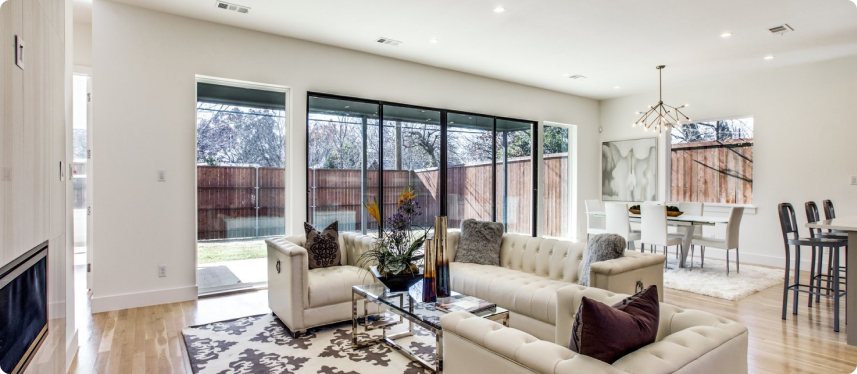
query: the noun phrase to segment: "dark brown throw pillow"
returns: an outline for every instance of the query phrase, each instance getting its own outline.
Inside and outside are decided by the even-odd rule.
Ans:
[[[659,321],[659,305],[657,287],[653,285],[640,292],[612,306],[590,299],[584,296],[575,318],[569,348],[573,351],[602,361],[611,364],[625,355],[654,342],[657,336]]]
[[[341,255],[338,238],[338,221],[334,221],[321,232],[308,223],[304,223],[306,235],[306,240],[305,247],[308,252],[308,257],[309,269],[321,268],[341,265]]]

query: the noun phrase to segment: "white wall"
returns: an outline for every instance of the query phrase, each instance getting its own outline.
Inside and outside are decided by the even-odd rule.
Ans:
[[[598,101],[388,58],[160,13],[108,1],[96,1],[93,10],[93,134],[94,296],[92,306],[93,312],[194,298],[196,293],[195,265],[195,74],[287,86],[291,88],[290,122],[287,134],[287,175],[291,175],[287,190],[287,233],[297,234],[305,217],[305,141],[306,91],[316,91],[536,120],[545,120],[578,125],[582,160],[598,158]],[[598,164],[583,164],[579,171],[579,200],[598,197]],[[159,184],[156,180],[156,169],[166,169],[167,181]],[[157,278],[157,264],[167,264],[167,278]]]
[[[76,69],[84,69],[92,66],[92,24],[84,22],[74,22],[73,25],[74,38],[73,43],[73,64]],[[81,73],[85,71],[76,70],[75,72]]]
[[[857,174],[857,148],[854,143],[857,138],[857,68],[857,57],[798,66],[762,70],[755,74],[725,78],[719,81],[675,87],[665,86],[664,101],[668,103],[692,103],[686,112],[695,120],[700,120],[749,115],[754,117],[755,130],[753,178],[753,204],[759,209],[755,215],[745,215],[741,230],[741,261],[780,266],[784,265],[784,246],[776,209],[780,202],[789,202],[794,205],[802,233],[808,235],[803,203],[814,199],[820,207],[822,200],[831,198],[840,216],[857,214],[857,186],[850,186],[849,176]],[[635,112],[657,102],[657,91],[646,94],[601,101],[602,141],[638,138],[652,135],[630,125],[637,119]],[[666,142],[668,138],[665,134],[660,144],[660,198],[664,200],[666,191]],[[724,255],[711,250],[711,255]]]

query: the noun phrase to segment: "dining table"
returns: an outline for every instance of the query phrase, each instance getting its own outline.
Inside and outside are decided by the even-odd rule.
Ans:
[[[684,228],[682,239],[681,254],[679,263],[679,267],[684,268],[686,264],[687,257],[690,251],[692,240],[697,229],[701,230],[703,226],[713,226],[717,224],[724,224],[728,223],[728,217],[723,217],[707,215],[690,215],[684,214],[675,217],[671,216],[667,216],[667,226],[680,227]],[[630,213],[629,216],[631,222],[641,222],[641,215]],[[593,216],[602,218],[606,217],[606,213],[603,211],[590,212]]]
[[[857,216],[848,216],[844,217],[807,223],[806,227],[813,229],[832,230],[847,233],[848,241],[848,248],[857,248],[857,220]],[[851,290],[857,290],[857,276],[848,277],[848,273],[853,269],[857,269],[857,255],[846,256],[846,275],[845,279],[846,291]],[[857,321],[857,297],[846,297],[846,320]],[[846,339],[848,345],[857,346],[857,328],[853,329],[846,328]]]

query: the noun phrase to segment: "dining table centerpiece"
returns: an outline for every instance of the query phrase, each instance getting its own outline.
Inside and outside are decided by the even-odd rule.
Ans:
[[[417,195],[411,187],[405,186],[398,197],[396,213],[382,221],[377,198],[365,203],[366,210],[378,224],[380,228],[378,235],[370,249],[359,256],[357,264],[362,267],[369,265],[370,272],[392,292],[405,291],[423,278],[421,270],[417,263],[423,258],[423,254],[419,252],[426,240],[428,230],[421,227],[414,222],[416,218],[422,215],[419,203],[416,199]]]

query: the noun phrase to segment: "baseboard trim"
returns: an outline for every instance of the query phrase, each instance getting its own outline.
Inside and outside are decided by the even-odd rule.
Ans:
[[[170,303],[194,300],[198,299],[198,290],[197,286],[189,286],[177,288],[136,293],[102,296],[93,296],[91,300],[91,309],[92,313],[98,313],[117,310],[141,307]]]
[[[66,318],[66,301],[61,301],[59,302],[49,303],[48,308],[48,313],[49,319],[59,319]]]
[[[74,334],[66,350],[66,354],[65,373],[68,373],[75,358],[78,352],[79,346],[79,340],[78,342],[79,336],[78,329],[75,329]]]
[[[777,256],[763,255],[748,253],[741,251],[740,256],[741,264],[758,265],[783,269],[785,264],[785,258]],[[706,258],[726,261],[726,251],[721,249],[713,248],[706,248]],[[802,270],[809,270],[811,265],[811,259],[803,259],[800,266]],[[735,251],[733,250],[729,253],[730,261],[735,261]],[[695,255],[696,260],[699,261],[700,250],[698,246]],[[794,269],[794,264],[791,264],[791,268]]]

